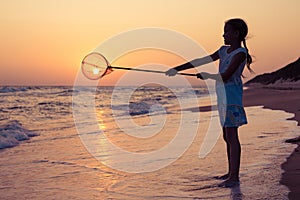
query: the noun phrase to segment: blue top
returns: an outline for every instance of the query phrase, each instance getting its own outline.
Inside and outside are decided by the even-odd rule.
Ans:
[[[243,90],[243,86],[242,79],[241,80],[242,73],[246,64],[246,58],[245,61],[242,63],[240,65],[230,78],[225,82],[222,82],[216,81],[216,87],[218,98],[218,104],[229,105],[243,106],[242,101]],[[229,53],[227,52],[230,46],[223,46],[218,50],[220,60],[219,63],[219,73],[224,73],[227,69],[232,60],[233,57],[237,54],[241,52],[244,52],[247,56],[247,51],[246,49],[241,47]],[[225,97],[226,94],[226,99]]]

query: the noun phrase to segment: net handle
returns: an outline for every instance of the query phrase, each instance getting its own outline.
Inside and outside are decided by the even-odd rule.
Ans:
[[[117,66],[108,66],[109,68],[116,69],[129,70],[136,71],[147,72],[156,73],[165,74],[165,71],[151,70],[142,69],[134,68],[123,67]],[[183,73],[177,73],[178,75],[193,76],[197,76],[197,74]]]

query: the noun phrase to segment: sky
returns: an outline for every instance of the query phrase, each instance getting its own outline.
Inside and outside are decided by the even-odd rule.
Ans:
[[[274,71],[299,58],[300,46],[300,18],[299,14],[300,0],[267,0],[263,1],[257,0],[248,1],[232,0],[225,1],[219,0],[150,0],[111,0],[107,1],[101,0],[12,0],[0,2],[0,24],[1,28],[0,35],[0,85],[73,85],[80,68],[81,62],[85,55],[92,51],[100,44],[112,37],[121,33],[139,28],[154,27],[176,31],[196,41],[209,53],[215,52],[223,43],[223,27],[226,20],[237,17],[242,18],[246,21],[249,27],[249,36],[247,43],[250,53],[254,57],[253,70],[258,74]],[[170,67],[174,67],[184,61],[173,56],[157,55],[148,51],[131,55],[125,55],[114,63],[126,66],[134,67],[150,62],[148,58],[153,58],[155,62],[161,63]],[[116,71],[101,80],[101,85],[113,85],[126,72],[122,71]],[[246,80],[256,76],[245,72]],[[118,46],[112,46],[112,51],[117,50]],[[140,74],[137,78],[143,78]]]

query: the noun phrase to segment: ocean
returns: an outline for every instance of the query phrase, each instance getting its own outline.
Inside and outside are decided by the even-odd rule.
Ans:
[[[249,124],[239,128],[242,151],[240,177],[241,185],[232,189],[216,187],[219,182],[212,177],[227,173],[226,149],[219,128],[215,122],[218,118],[216,110],[199,112],[198,107],[206,107],[214,103],[211,99],[213,98],[205,88],[199,87],[190,91],[183,87],[168,88],[160,86],[145,86],[137,88],[127,87],[99,87],[95,88],[85,87],[40,87],[36,86],[12,87],[0,87],[0,199],[124,199],[128,200],[137,199],[287,199],[288,189],[279,183],[282,171],[280,166],[295,147],[283,141],[296,136],[299,130],[295,121],[286,120],[294,115],[283,111],[264,109],[260,106],[246,108]]]

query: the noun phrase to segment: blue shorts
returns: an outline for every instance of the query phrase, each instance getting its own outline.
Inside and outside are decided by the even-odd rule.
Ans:
[[[247,119],[245,111],[243,107],[238,105],[230,105],[218,104],[218,108],[220,120],[222,127],[237,127],[247,124]]]

